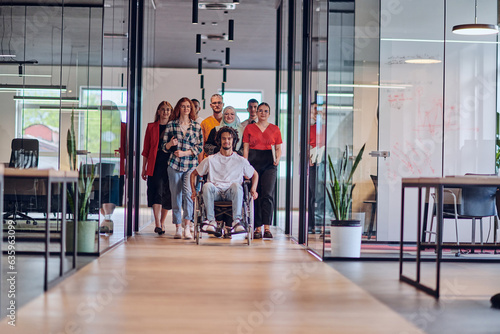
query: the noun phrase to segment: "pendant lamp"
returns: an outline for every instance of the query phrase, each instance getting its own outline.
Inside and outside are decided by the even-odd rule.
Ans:
[[[461,35],[490,35],[498,33],[498,26],[495,24],[483,24],[477,23],[477,0],[475,0],[475,18],[474,23],[470,24],[455,25],[452,30],[453,33]]]

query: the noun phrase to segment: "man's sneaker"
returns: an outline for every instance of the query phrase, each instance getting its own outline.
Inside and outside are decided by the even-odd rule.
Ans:
[[[192,235],[189,228],[184,228],[184,239],[193,239]]]
[[[235,219],[237,220],[233,221],[233,227],[232,229],[233,233],[241,233],[246,232],[246,230],[244,226],[242,225],[240,220],[239,219]]]
[[[176,231],[174,235],[174,239],[181,239],[182,237],[182,228],[180,224],[176,224]]]
[[[202,230],[205,232],[216,232],[216,222],[214,221],[204,221],[204,224]]]

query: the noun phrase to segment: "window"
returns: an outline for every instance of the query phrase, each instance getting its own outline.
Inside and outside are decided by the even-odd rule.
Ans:
[[[253,98],[262,103],[262,91],[225,91],[223,95],[224,101],[225,106],[231,106],[235,108],[237,115],[242,122],[248,119],[247,104],[248,100]]]

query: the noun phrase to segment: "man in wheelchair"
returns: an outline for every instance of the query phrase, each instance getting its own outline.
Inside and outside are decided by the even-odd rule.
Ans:
[[[231,234],[246,232],[246,228],[242,222],[243,190],[242,183],[245,178],[251,179],[250,195],[255,199],[259,196],[256,191],[258,180],[258,174],[248,161],[248,160],[237,154],[234,150],[239,139],[236,131],[229,127],[223,127],[217,132],[216,141],[221,150],[217,153],[209,156],[201,162],[197,168],[192,172],[191,177],[192,198],[195,200],[196,194],[196,182],[198,175],[203,176],[207,175],[207,181],[202,188],[202,196],[206,212],[206,219],[202,225],[202,231],[214,234],[216,233],[217,225],[215,217],[214,201],[232,201],[232,216],[233,220]]]

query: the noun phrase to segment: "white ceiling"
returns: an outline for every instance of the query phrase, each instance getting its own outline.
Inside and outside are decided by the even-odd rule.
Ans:
[[[156,0],[156,25],[155,65],[163,67],[188,68],[196,68],[199,56],[204,59],[203,68],[221,68],[221,64],[211,64],[205,61],[210,60],[220,61],[225,64],[225,48],[230,47],[230,68],[239,69],[275,69],[276,17],[276,0],[242,0],[236,5],[236,9],[227,11],[199,9],[199,24],[192,24],[192,0]],[[195,54],[196,40],[196,34],[209,35],[220,35],[228,33],[228,19],[234,19],[234,42],[222,41],[203,40],[201,55]],[[213,3],[221,3],[221,1],[199,1]]]

